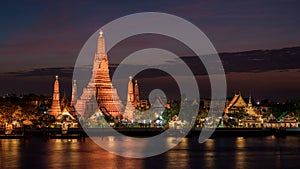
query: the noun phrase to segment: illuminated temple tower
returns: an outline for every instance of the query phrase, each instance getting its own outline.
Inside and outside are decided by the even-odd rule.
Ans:
[[[58,75],[57,77],[56,75],[56,79],[54,83],[54,89],[53,93],[52,104],[51,109],[49,114],[52,115],[54,115],[56,117],[61,114],[60,98],[59,87]]]
[[[134,93],[133,89],[132,76],[129,77],[128,89],[127,98],[127,102],[123,116],[125,118],[131,120],[134,118],[135,104]]]
[[[136,118],[135,116],[136,108],[140,106],[139,89],[137,80],[136,79],[134,85],[132,81],[132,76],[130,76],[129,79],[128,85],[127,102],[123,116],[123,117],[127,119],[132,120]]]
[[[77,101],[77,87],[76,80],[74,80],[72,89],[72,93],[70,106],[75,106],[75,105]]]
[[[100,31],[100,35],[98,41],[98,51],[97,55],[102,58],[101,61],[99,68],[96,72],[95,80],[96,94],[96,99],[98,104],[101,111],[106,112],[115,117],[120,116],[122,111],[123,111],[123,105],[117,93],[117,90],[113,87],[109,74],[108,62],[108,58],[106,53],[105,50],[105,46],[104,39],[102,31]]]
[[[83,89],[83,92],[79,100],[77,100],[76,107],[77,112],[82,115],[86,113],[90,114],[94,110],[88,110],[88,107],[95,107],[95,105],[89,105],[91,104],[90,100],[96,99],[99,108],[103,113],[107,115],[111,115],[115,117],[120,115],[123,110],[123,106],[121,101],[118,96],[117,91],[113,86],[109,75],[108,62],[107,54],[105,50],[105,46],[103,33],[100,29],[97,47],[97,51],[94,58],[93,68],[92,72],[92,76],[86,88]]]
[[[137,80],[135,80],[134,91],[135,107],[138,106],[140,106],[140,102],[139,89]]]

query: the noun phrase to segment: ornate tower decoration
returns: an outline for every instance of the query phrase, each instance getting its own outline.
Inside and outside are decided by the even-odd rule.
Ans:
[[[61,100],[61,110],[62,110],[66,109],[64,108],[69,109],[69,101],[66,95],[66,92],[64,92],[64,94]]]
[[[53,93],[52,104],[51,109],[49,114],[50,114],[56,117],[61,114],[60,98],[59,87],[58,75],[57,77],[56,75],[56,79],[54,83],[54,89]]]
[[[251,96],[251,92],[249,95],[249,101],[247,106],[250,108],[251,107],[252,109],[252,103],[251,98],[252,100]]]
[[[253,116],[257,116],[257,115],[254,108],[253,107],[252,103],[251,99],[252,101],[251,94],[250,92],[249,96],[249,100],[246,108],[245,109],[245,113],[247,113],[249,115]]]
[[[110,114],[114,117],[119,116],[121,115],[124,108],[122,103],[117,93],[117,91],[113,86],[110,78],[108,64],[108,58],[107,54],[105,50],[105,45],[103,33],[101,30],[100,33],[98,40],[98,50],[96,56],[97,58],[101,58],[101,62],[99,67],[96,72],[96,75],[94,81],[95,81],[96,95],[96,99],[100,110],[106,114]]]
[[[134,118],[135,104],[135,98],[134,100],[135,92],[134,94],[133,89],[132,76],[130,76],[129,79],[128,86],[127,103],[125,109],[125,111],[123,115],[124,118],[131,120]]]
[[[128,98],[131,103],[133,103],[135,99],[134,98],[133,85],[132,80],[132,76],[129,77],[128,90]]]
[[[230,102],[226,107],[224,110],[225,113],[232,113],[238,111],[240,109],[245,109],[247,107],[247,103],[244,100],[240,92],[237,94],[235,94],[233,98]]]
[[[86,113],[90,114],[95,112],[86,112],[86,106],[91,107],[86,104],[89,103],[91,99],[95,99],[98,104],[98,108],[106,115],[111,115],[115,117],[120,115],[123,109],[122,103],[118,96],[117,91],[113,86],[109,75],[108,62],[107,54],[105,50],[105,44],[104,39],[103,32],[101,29],[99,33],[97,48],[97,51],[94,57],[94,61],[93,65],[92,76],[86,88],[83,89],[83,93],[78,101],[77,99],[76,108],[77,113],[82,115]]]
[[[135,106],[139,106],[140,101],[139,90],[138,81],[136,80],[135,79],[134,92]]]
[[[77,101],[77,87],[76,80],[73,81],[72,93],[70,106],[72,107],[75,106],[75,105]]]

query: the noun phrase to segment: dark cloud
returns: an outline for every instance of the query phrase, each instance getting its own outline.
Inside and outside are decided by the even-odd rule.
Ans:
[[[290,48],[286,48],[273,50],[260,50],[250,51],[235,53],[226,53],[220,54],[221,59],[226,72],[262,72],[274,70],[296,69],[300,68],[300,62],[299,58],[300,54],[300,47],[294,47]]]
[[[42,78],[46,76],[47,77],[53,77],[57,75],[66,78],[71,78],[73,73],[73,67],[55,67],[51,68],[39,68],[27,71],[12,72],[8,72],[7,75],[11,75],[17,77],[40,77]]]
[[[223,64],[225,73],[227,74],[232,73],[240,73],[251,72],[256,73],[273,71],[274,72],[286,72],[290,69],[300,69],[300,60],[298,59],[300,55],[300,47],[295,47],[291,48],[287,48],[271,50],[259,50],[242,52],[228,53],[223,53],[219,54]],[[26,71],[22,71],[2,73],[2,75],[10,76],[18,78],[19,77],[53,77],[56,75],[67,79],[71,79],[73,74],[73,67],[53,67],[49,68],[37,68],[30,70]],[[199,58],[195,56],[184,56],[176,59],[182,59],[191,69],[195,76],[202,75],[207,75],[206,69]],[[137,78],[153,78],[166,77],[170,76],[166,73],[155,69],[145,71],[141,72],[137,75]],[[161,63],[160,67],[164,67],[166,70],[170,70],[178,68],[178,63],[175,59],[171,61],[166,63]],[[129,65],[123,64],[124,70],[129,69],[129,70],[147,67],[147,65]],[[109,65],[110,69],[110,74],[112,78],[112,76],[118,66],[115,62]],[[87,65],[84,69],[80,70],[86,72],[88,68],[92,67]],[[186,74],[178,74],[178,76],[183,76]]]

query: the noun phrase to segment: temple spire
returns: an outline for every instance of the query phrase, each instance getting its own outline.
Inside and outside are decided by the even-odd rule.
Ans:
[[[75,105],[77,101],[77,87],[76,80],[73,81],[72,93],[70,106],[75,106]]]
[[[251,90],[249,93],[249,98],[248,107],[252,107],[252,103],[251,98],[252,100],[251,95]]]
[[[106,51],[105,53],[105,43],[104,39],[103,32],[101,29],[99,32],[98,42],[97,49],[97,54],[101,55],[105,55]]]
[[[56,79],[54,83],[54,89],[53,93],[52,104],[51,109],[49,114],[54,115],[56,117],[61,114],[60,100],[59,85],[58,77],[56,74]]]
[[[105,65],[106,64],[101,62],[104,60],[104,62],[108,62],[107,55],[105,51],[105,42],[103,34],[103,32],[100,28],[99,33],[99,35],[97,43],[97,50],[94,57],[93,68],[92,73],[92,77],[90,81],[90,85],[94,86],[95,80],[94,82],[96,74],[99,68],[100,67],[104,67],[106,68]],[[104,64],[104,66],[103,65],[101,66],[99,65],[102,64]],[[107,65],[107,69],[108,71],[108,67]]]
[[[99,34],[100,37],[103,37],[103,31],[104,30],[100,29]]]
[[[134,94],[133,89],[132,76],[129,76],[128,89],[128,97],[127,97],[132,104],[134,101]]]
[[[128,89],[127,98],[127,102],[123,116],[125,118],[129,120],[132,120],[134,115],[134,109],[135,111],[134,103],[135,99],[134,98],[133,85],[132,80],[132,76],[129,76]]]
[[[83,115],[86,113],[86,107],[90,106],[91,99],[98,103],[98,107],[104,114],[114,116],[112,117],[120,116],[123,111],[123,105],[117,93],[117,90],[113,86],[110,77],[109,73],[107,53],[106,54],[105,48],[104,35],[102,30],[100,30],[98,39],[97,50],[95,53],[94,61],[93,65],[92,76],[88,85],[84,88],[81,96],[77,101],[76,106],[76,110],[78,114]]]
[[[134,97],[136,104],[140,101],[139,90],[138,82],[139,81],[135,80],[134,91]]]

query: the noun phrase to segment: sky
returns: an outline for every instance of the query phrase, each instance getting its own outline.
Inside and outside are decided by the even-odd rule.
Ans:
[[[183,18],[194,24],[204,32],[219,53],[231,53],[255,50],[277,49],[300,46],[300,10],[299,12],[300,2],[296,0],[263,0],[241,1],[236,0],[186,1],[175,0],[169,1],[143,1],[139,0],[125,1],[60,1],[56,0],[46,1],[12,1],[1,2],[0,9],[0,63],[0,95],[11,93],[33,93],[51,95],[53,86],[54,76],[58,73],[61,83],[61,90],[70,95],[71,87],[72,71],[78,55],[82,47],[89,37],[103,25],[122,16],[140,12],[162,12],[172,14]],[[227,79],[228,95],[232,96],[235,91],[241,90],[247,97],[250,90],[254,98],[260,99],[269,98],[274,100],[285,99],[299,99],[300,71],[299,59],[293,55],[293,61],[283,56],[272,60],[272,56],[265,56],[271,60],[265,62],[263,54],[259,56],[266,65],[274,65],[262,70],[263,64],[256,64],[261,67],[256,67],[246,62],[239,62],[238,55],[221,57],[223,62],[228,64],[224,66]],[[142,37],[130,40],[126,44],[122,44],[109,54],[110,64],[116,64],[126,54],[134,48],[150,47],[159,42],[168,42],[167,38],[162,41],[153,38]],[[141,77],[142,86],[146,88],[157,82],[153,79],[160,79],[164,77],[157,77],[145,78]],[[209,84],[198,82],[203,90],[203,97],[209,97]],[[201,74],[196,76],[198,81],[208,81],[207,76]],[[178,49],[175,42],[170,46],[165,47],[171,50]],[[179,55],[186,56],[191,54],[179,51]],[[246,69],[233,69],[237,67]],[[168,84],[162,84],[167,88]]]

